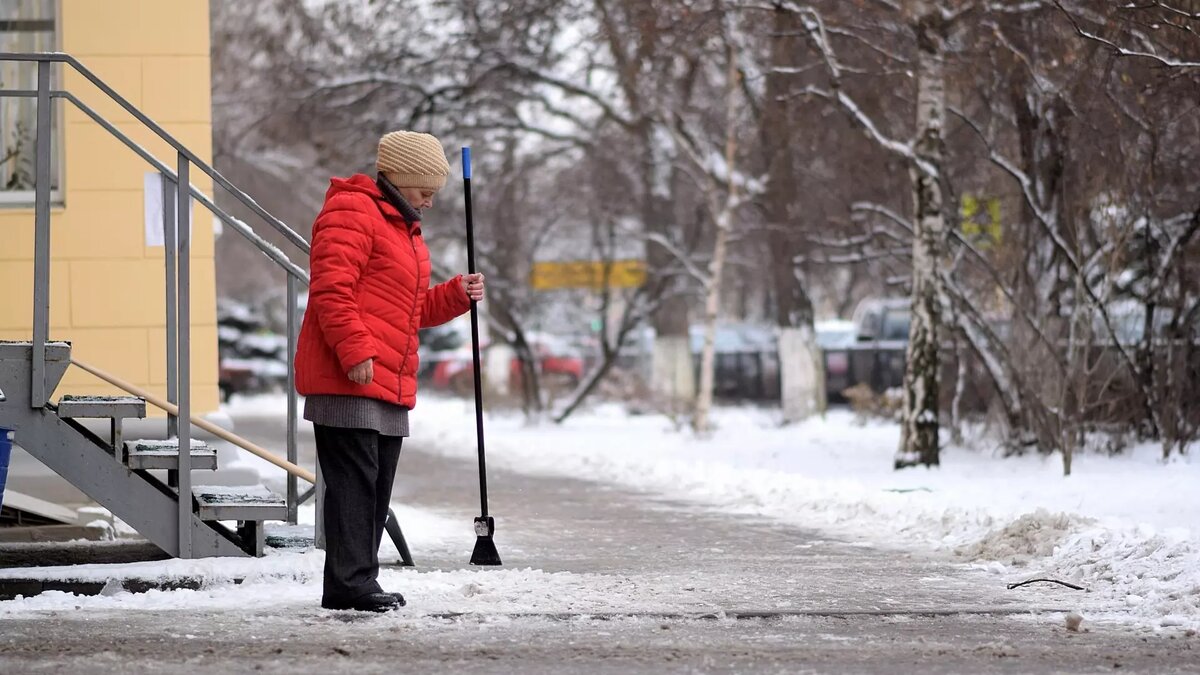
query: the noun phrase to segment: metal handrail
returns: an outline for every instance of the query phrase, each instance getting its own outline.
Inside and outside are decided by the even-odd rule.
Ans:
[[[211,213],[257,247],[290,275],[308,285],[309,275],[277,247],[271,244],[255,233],[249,225],[224,211],[200,189],[189,183],[190,194]],[[71,93],[63,91],[54,91],[51,96],[66,99],[159,171],[173,183],[178,184],[176,173],[121,131],[117,127]]]
[[[297,460],[296,431],[298,420],[294,373],[299,282],[309,285],[309,275],[277,248],[258,235],[247,224],[225,212],[188,180],[190,166],[196,166],[305,253],[311,250],[308,242],[215,170],[70,55],[63,53],[35,53],[21,54],[0,52],[0,60],[38,63],[38,90],[0,90],[0,97],[30,97],[37,98],[35,208],[34,304],[31,382],[31,405],[36,408],[46,405],[49,393],[45,391],[45,346],[49,331],[50,201],[50,102],[55,98],[66,99],[156,169],[162,178],[167,325],[167,403],[176,410],[168,412],[168,434],[179,438],[179,462],[173,486],[178,488],[179,557],[191,556],[190,523],[192,515],[190,493],[190,444],[192,419],[190,405],[190,201],[193,197],[224,223],[248,240],[287,274],[288,324],[288,361],[287,463],[294,466]],[[69,91],[50,90],[50,64],[67,63],[177,152],[177,171],[173,171]],[[297,475],[288,469],[288,521],[296,524],[298,504],[303,500],[298,493]],[[178,189],[180,183],[189,186],[185,192]]]
[[[193,184],[188,184],[191,196],[224,224],[255,245],[264,254],[290,275],[306,285],[309,285],[309,274],[295,263],[281,250],[256,233],[243,221],[233,216],[215,204],[211,198]],[[172,183],[177,184],[177,177],[175,172],[92,108],[70,92],[61,90],[51,90],[50,98],[60,98],[68,101],[157,170]],[[0,98],[37,98],[36,90],[0,90]]]
[[[71,55],[61,52],[38,52],[22,53],[0,52],[0,61],[8,61],[48,63],[60,62],[68,64],[140,122],[152,131],[234,196],[305,253],[310,253],[309,243],[304,238],[262,207],[258,203],[162,128]]]

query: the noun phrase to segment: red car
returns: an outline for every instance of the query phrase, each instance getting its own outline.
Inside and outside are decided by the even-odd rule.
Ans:
[[[553,349],[541,342],[534,342],[533,347],[540,360],[544,387],[565,390],[573,388],[582,379],[584,367],[583,358],[571,353],[569,349]],[[436,354],[428,382],[436,389],[451,390],[464,395],[471,393],[473,388],[472,359],[470,348]],[[508,385],[511,392],[520,389],[523,375],[520,360],[515,356],[510,360]]]

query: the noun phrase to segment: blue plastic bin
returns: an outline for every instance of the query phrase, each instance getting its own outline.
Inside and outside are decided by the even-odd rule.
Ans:
[[[13,443],[12,439],[13,435],[13,431],[0,426],[0,506],[2,506],[12,447]]]

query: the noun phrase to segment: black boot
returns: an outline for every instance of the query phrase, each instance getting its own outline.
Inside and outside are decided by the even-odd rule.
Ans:
[[[384,593],[390,595],[395,599],[399,607],[403,607],[406,606],[406,601],[402,594],[397,592],[390,593]]]
[[[324,609],[365,611],[382,613],[397,609],[405,604],[402,596],[398,599],[396,594],[377,592],[363,595],[349,602],[333,601],[323,599],[321,605]]]

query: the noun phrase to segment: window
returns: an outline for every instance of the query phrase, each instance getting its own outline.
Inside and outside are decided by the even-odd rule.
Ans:
[[[35,150],[37,104],[34,98],[0,97],[0,203],[27,206],[33,202],[36,163]],[[57,43],[57,0],[4,0],[0,5],[0,52],[46,52],[55,50]],[[37,90],[37,68],[36,63],[0,61],[0,90]],[[60,148],[54,147],[51,156],[52,191],[58,192],[60,182]],[[51,115],[53,145],[58,145],[60,121],[57,112]]]
[[[884,316],[882,334],[879,339],[886,341],[907,341],[910,336],[911,315],[909,310],[893,308],[888,310]]]

